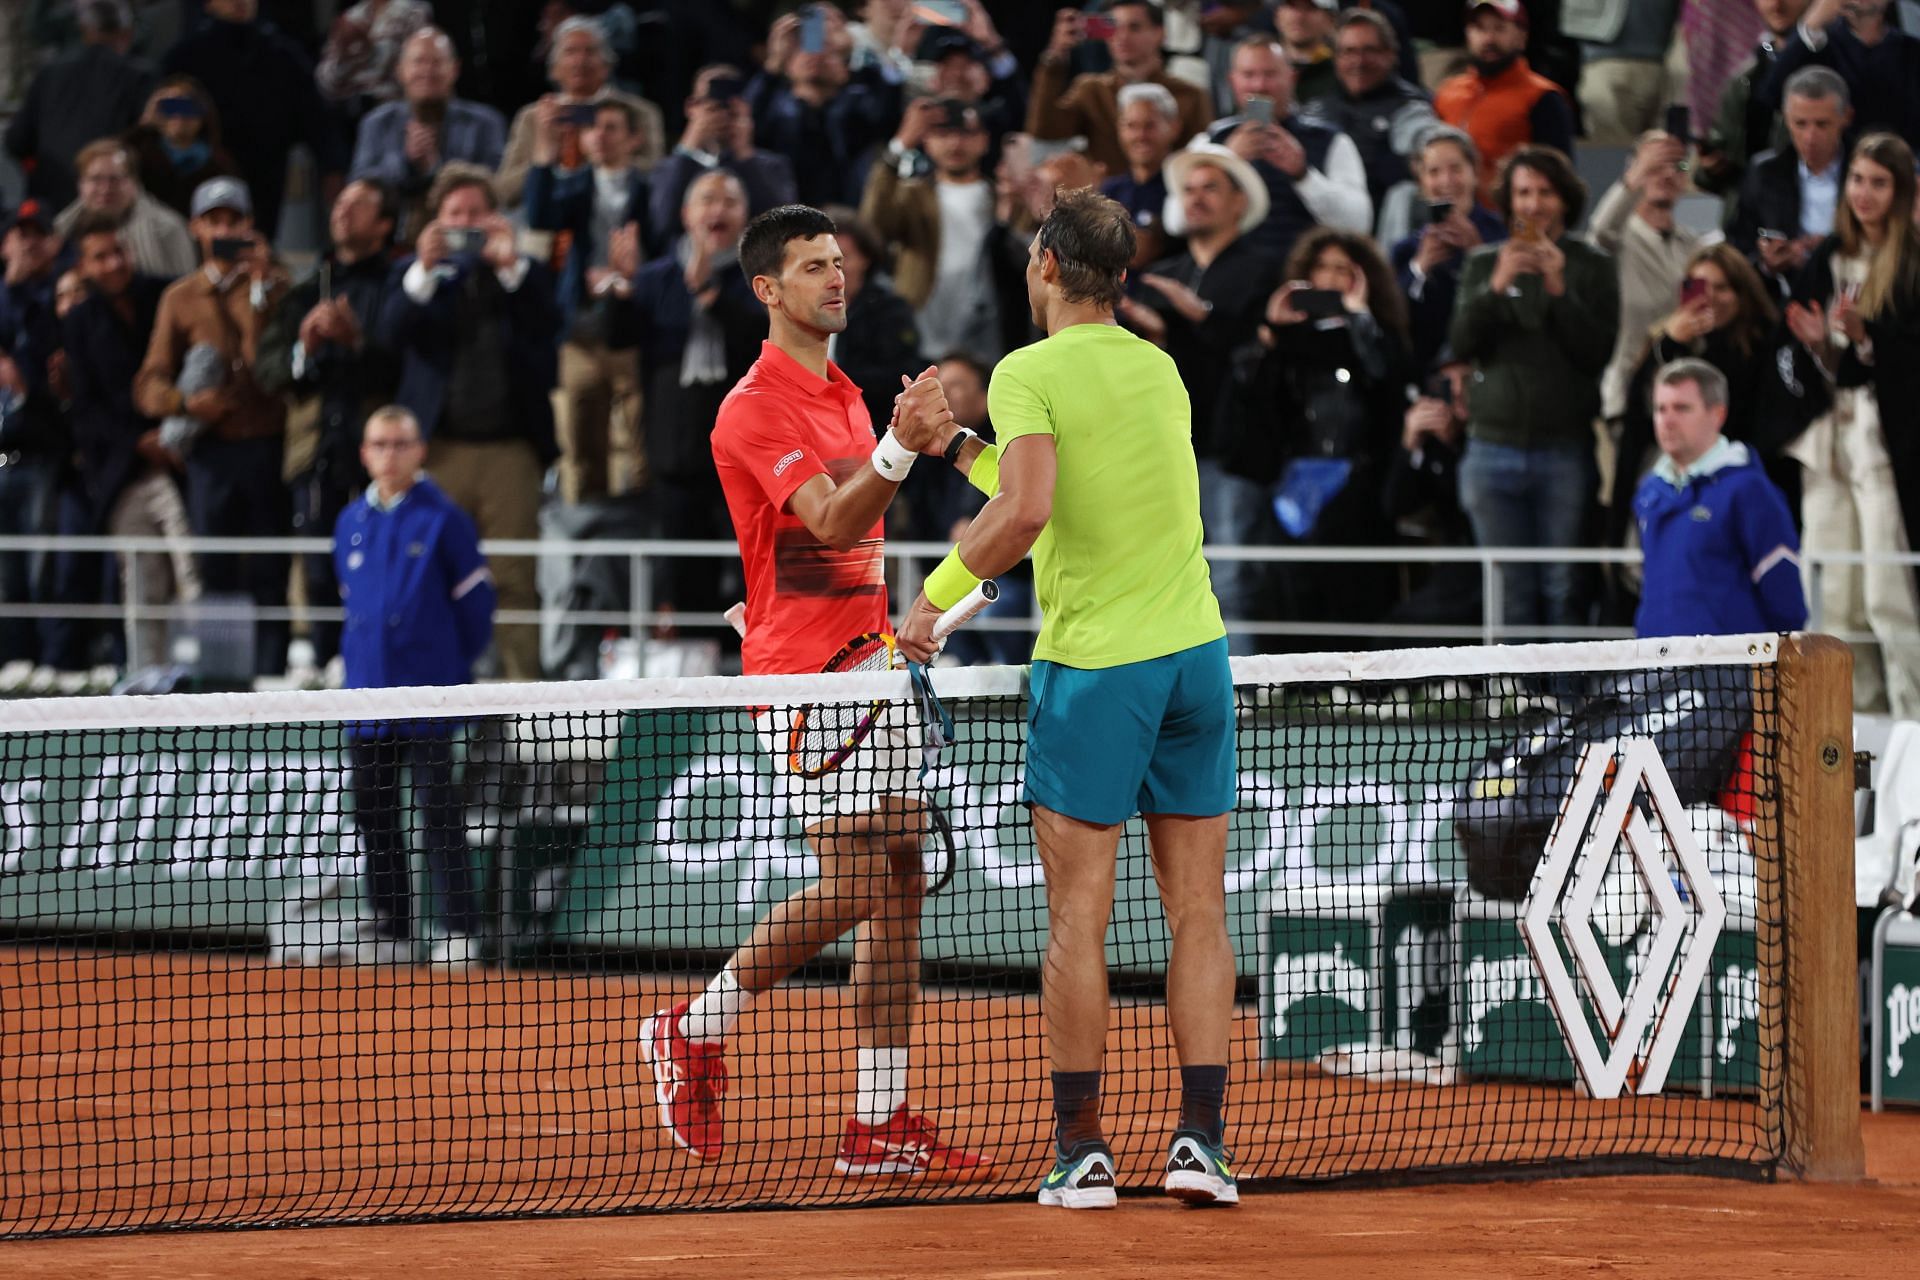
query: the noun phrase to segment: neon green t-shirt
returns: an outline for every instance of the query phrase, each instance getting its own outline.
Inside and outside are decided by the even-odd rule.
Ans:
[[[1226,634],[1206,563],[1188,397],[1173,361],[1160,349],[1113,324],[1078,324],[1006,356],[993,371],[989,392],[989,413],[1001,448],[1024,435],[1053,435],[1058,462],[1051,519],[1033,547],[1036,590],[1044,618],[1033,657],[1079,668],[1104,668],[1164,656],[1219,639]]]

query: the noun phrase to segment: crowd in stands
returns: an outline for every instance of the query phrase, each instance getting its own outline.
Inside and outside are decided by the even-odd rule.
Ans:
[[[325,536],[369,483],[357,447],[372,408],[404,405],[427,443],[424,469],[489,539],[535,538],[555,508],[616,508],[630,531],[679,540],[732,537],[706,439],[721,399],[757,356],[767,321],[736,263],[742,227],[761,210],[798,200],[833,212],[846,261],[849,326],[831,348],[884,426],[900,376],[937,361],[987,435],[983,388],[998,358],[1036,338],[1024,296],[1028,242],[1059,188],[1098,187],[1131,212],[1139,245],[1119,321],[1173,356],[1188,387],[1209,543],[1224,545],[1630,546],[1674,492],[1733,464],[1722,449],[1699,471],[1667,449],[1656,394],[1676,361],[1702,360],[1720,375],[1698,407],[1778,493],[1806,549],[1904,553],[1920,515],[1920,268],[1913,152],[1920,126],[1920,8],[1887,0],[1104,0],[1066,9],[988,0],[790,2],[358,0],[318,25],[314,5],[266,0],[35,0],[38,67],[4,133],[27,194],[6,216],[0,304],[0,532]],[[329,557],[151,554],[132,564],[67,552],[0,554],[0,599],[58,605],[241,592],[263,606],[339,601]],[[1218,561],[1213,579],[1230,619],[1425,625],[1476,622],[1484,606],[1475,569]],[[1855,671],[1859,703],[1920,717],[1920,623],[1914,570],[1880,562],[1818,580],[1821,624],[1876,636]],[[1637,574],[1528,562],[1499,574],[1501,614],[1517,634],[1645,617]],[[0,660],[64,668],[135,658],[109,627],[49,617],[0,621]],[[939,468],[920,468],[888,514],[892,536],[945,540],[978,508]],[[715,612],[736,596],[735,567],[676,560],[653,575],[664,607]],[[275,248],[285,209],[303,200],[320,210],[327,242],[316,255]],[[500,556],[493,565],[502,609],[537,607],[532,561]],[[542,673],[532,628],[495,631],[502,675]],[[261,624],[261,670],[285,663],[285,624]],[[1619,159],[1590,190],[1577,158],[1608,147]],[[308,153],[312,182],[289,188],[289,152]],[[322,661],[339,647],[337,626],[310,634]]]

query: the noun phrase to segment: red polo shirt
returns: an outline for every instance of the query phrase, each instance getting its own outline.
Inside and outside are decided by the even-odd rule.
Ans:
[[[890,631],[883,567],[883,521],[877,521],[856,547],[841,553],[819,541],[786,507],[796,490],[816,475],[829,474],[838,485],[868,463],[877,439],[859,389],[830,361],[823,380],[768,340],[755,364],[723,401],[710,440],[740,550],[747,584],[746,638],[741,649],[746,674],[816,673],[842,645],[861,633]]]

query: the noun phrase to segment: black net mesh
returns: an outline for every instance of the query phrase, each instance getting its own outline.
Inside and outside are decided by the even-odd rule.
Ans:
[[[410,720],[0,734],[0,1236],[159,1227],[1028,1196],[1051,1162],[1050,1095],[1039,992],[1047,929],[1043,877],[1021,791],[1025,707],[1011,671],[999,694],[947,698],[956,736],[921,784],[921,726],[903,702],[837,774],[801,785],[778,775],[784,706],[495,715]],[[1774,670],[1746,665],[1337,684],[1259,682],[1239,668],[1239,798],[1227,848],[1227,904],[1239,978],[1226,1123],[1242,1184],[1630,1168],[1770,1172],[1780,1155],[1783,958]],[[1164,1002],[1168,948],[1142,825],[1125,829],[1108,950],[1112,997],[1103,1104],[1122,1189],[1157,1187],[1180,1088]],[[687,1090],[719,1120],[684,1151],[663,1127],[660,1081],[674,1047],[648,1018],[696,995],[772,912],[744,970],[806,958],[790,978],[749,1002]],[[902,1145],[921,1172],[886,1172],[850,1119],[863,1110],[860,1044],[908,1043],[909,1106],[932,1126]],[[910,804],[848,818],[878,791],[914,794],[943,821]],[[846,919],[867,922],[809,954]]]

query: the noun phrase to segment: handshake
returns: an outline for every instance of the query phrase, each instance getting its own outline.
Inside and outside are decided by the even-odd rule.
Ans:
[[[938,378],[937,366],[930,366],[915,378],[901,377],[903,389],[896,395],[888,433],[899,445],[916,454],[941,455],[959,429]]]

